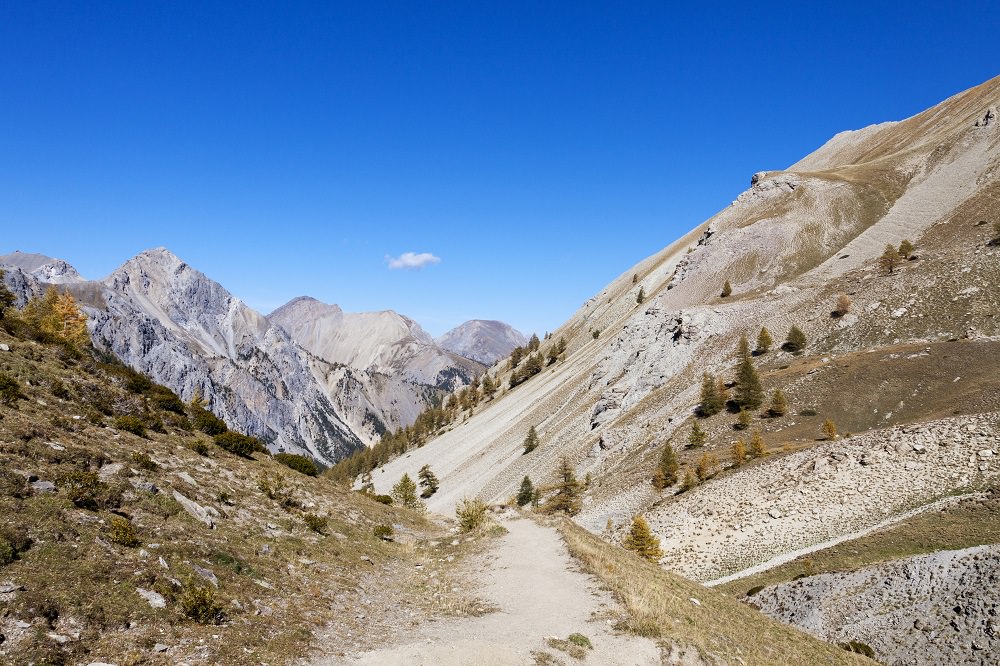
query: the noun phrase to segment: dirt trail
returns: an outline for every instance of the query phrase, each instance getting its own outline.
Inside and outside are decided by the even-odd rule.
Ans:
[[[528,519],[514,519],[502,522],[510,532],[500,539],[491,551],[474,564],[483,586],[477,591],[486,601],[498,607],[498,611],[481,617],[448,619],[416,628],[404,644],[337,660],[320,660],[314,666],[348,665],[415,666],[423,664],[438,666],[499,666],[536,664],[533,652],[546,652],[563,664],[660,665],[659,647],[651,640],[613,632],[608,619],[617,605],[607,592],[600,590],[595,580],[578,570],[557,533]],[[594,645],[582,662],[546,644],[548,638],[556,637],[564,640],[574,631],[587,636]]]

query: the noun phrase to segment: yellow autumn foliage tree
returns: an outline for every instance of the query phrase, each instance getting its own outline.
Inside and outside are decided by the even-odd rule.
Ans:
[[[46,336],[66,341],[76,346],[84,346],[90,341],[86,325],[87,317],[80,309],[75,298],[68,292],[59,290],[51,285],[41,298],[32,298],[20,314],[21,319],[38,331]]]

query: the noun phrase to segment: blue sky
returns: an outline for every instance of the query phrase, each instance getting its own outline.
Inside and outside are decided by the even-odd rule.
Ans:
[[[415,318],[435,335],[469,318],[503,318],[526,332],[552,330],[609,281],[725,206],[748,186],[753,171],[787,167],[838,131],[906,117],[1000,73],[995,47],[1000,14],[988,3],[683,3],[540,2],[56,3],[40,1],[0,3],[0,254],[17,249],[64,257],[88,277],[100,278],[142,249],[164,245],[265,313],[297,295],[308,294],[351,310],[394,309]],[[437,258],[420,269],[389,268],[405,252]]]

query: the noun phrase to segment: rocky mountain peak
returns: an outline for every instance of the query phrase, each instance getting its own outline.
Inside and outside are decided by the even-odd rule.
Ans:
[[[0,256],[0,265],[12,266],[20,269],[40,282],[52,284],[63,284],[76,283],[85,281],[78,271],[66,261],[35,253],[27,253],[17,250],[10,254]]]
[[[447,332],[434,341],[444,349],[487,365],[491,365],[499,359],[507,357],[515,347],[527,344],[527,339],[523,334],[504,322],[493,320],[470,320]]]

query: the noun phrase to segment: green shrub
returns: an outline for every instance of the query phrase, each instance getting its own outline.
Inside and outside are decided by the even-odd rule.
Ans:
[[[185,616],[201,624],[220,624],[225,618],[222,606],[217,603],[213,589],[207,586],[196,586],[189,583],[182,591],[179,598],[181,609]]]
[[[26,531],[22,528],[5,527],[0,530],[0,566],[4,566],[18,559],[19,555],[29,549],[33,543]]]
[[[50,391],[54,397],[64,400],[70,398],[70,392],[62,381],[58,379],[52,379]]]
[[[373,535],[377,538],[385,540],[390,540],[394,534],[394,530],[392,526],[387,524],[378,524],[373,529]]]
[[[11,544],[4,539],[0,537],[0,567],[7,565],[14,561],[17,555]]]
[[[377,502],[386,505],[393,505],[394,501],[391,495],[375,495],[371,498]]]
[[[573,633],[569,635],[567,640],[571,643],[580,647],[588,649],[593,649],[592,644],[588,637],[580,633]]]
[[[754,596],[763,590],[765,586],[763,585],[758,585],[751,588],[746,592],[745,596],[750,597]]]
[[[313,460],[305,456],[285,453],[278,453],[272,457],[277,462],[305,475],[314,477],[319,475],[319,469]]]
[[[146,437],[146,428],[142,420],[134,416],[127,415],[118,417],[114,421],[114,427],[119,430],[133,434],[142,437]]]
[[[203,456],[207,456],[209,449],[207,445],[203,441],[199,440],[194,440],[186,443],[187,448],[188,448],[199,455]]]
[[[69,500],[77,507],[92,510],[116,508],[121,502],[121,490],[111,488],[106,484],[100,481],[96,473],[87,471],[73,471],[63,475],[60,479],[58,484],[65,492]]]
[[[258,487],[267,498],[277,501],[284,509],[291,509],[295,507],[295,502],[293,498],[291,489],[288,488],[283,477],[278,474],[270,475],[264,472],[258,479]]]
[[[841,643],[840,647],[849,652],[862,655],[874,659],[876,658],[875,651],[868,645],[859,641],[852,640],[845,643]]]
[[[128,547],[133,547],[138,546],[140,542],[133,525],[129,520],[115,515],[111,520],[108,532],[108,537],[111,542],[120,545]]]
[[[814,416],[818,415],[817,409],[812,408],[803,408],[799,413],[800,416]]]
[[[252,453],[266,451],[262,442],[256,438],[231,431],[227,431],[216,435],[213,438],[214,443],[225,450],[229,452],[240,456],[250,458]]]
[[[329,522],[327,517],[311,513],[304,513],[303,518],[308,528],[314,532],[321,534],[325,534]]]
[[[152,471],[158,469],[158,466],[147,453],[136,451],[131,454],[132,463],[141,469]]]
[[[193,405],[192,410],[194,412],[193,419],[193,424],[195,428],[213,437],[224,433],[228,430],[228,426],[220,419],[211,412],[197,405]]]
[[[150,393],[150,399],[154,406],[161,410],[171,412],[180,415],[186,415],[185,405],[177,395],[167,387],[160,385],[154,385]]]
[[[20,384],[12,377],[4,373],[0,373],[0,403],[7,405],[12,405],[18,400],[25,399],[26,397],[20,388]]]
[[[464,533],[474,532],[484,526],[488,519],[488,506],[485,501],[478,498],[464,498],[456,508],[456,515],[458,519],[460,531]]]

